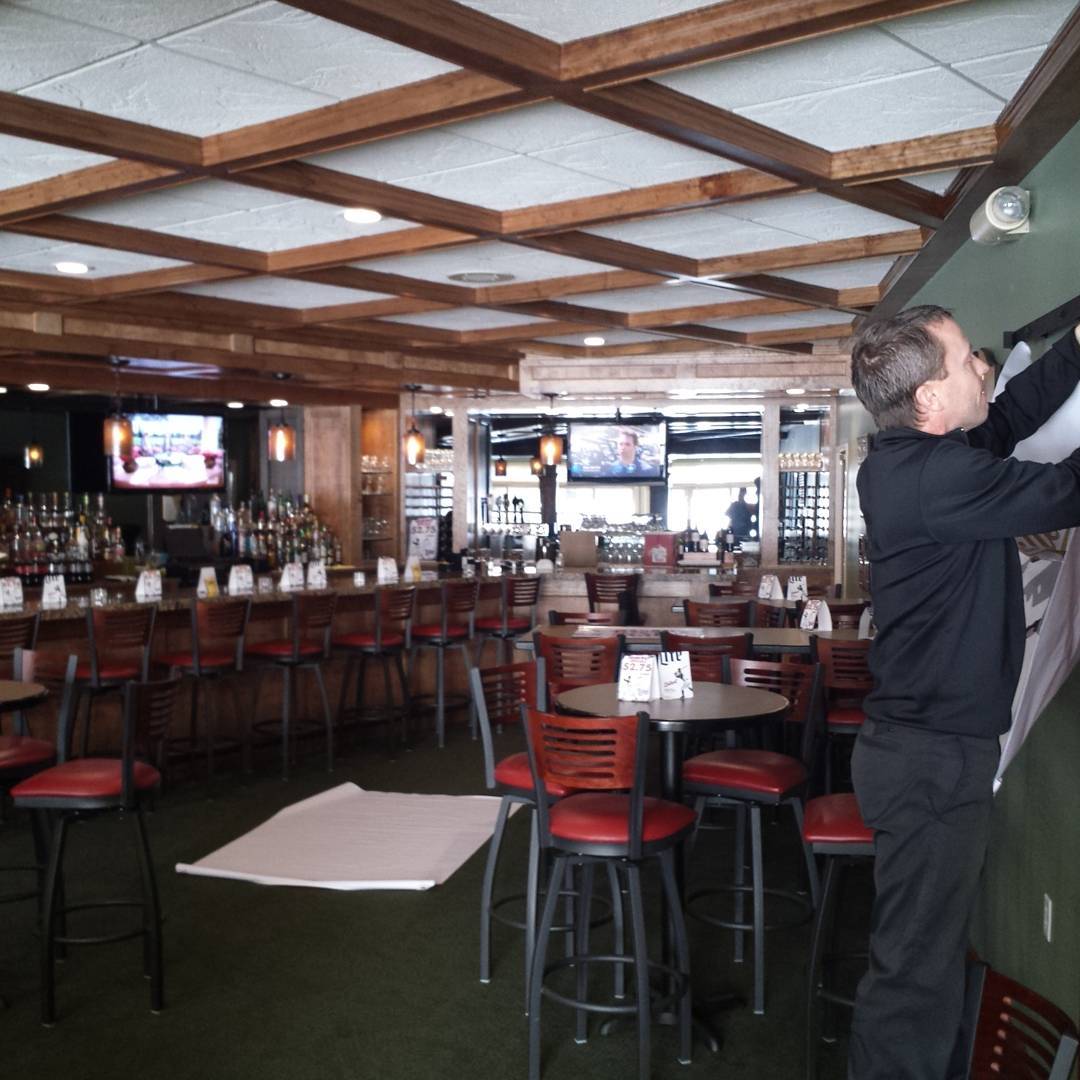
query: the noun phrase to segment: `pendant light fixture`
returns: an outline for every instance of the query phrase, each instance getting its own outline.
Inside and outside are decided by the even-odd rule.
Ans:
[[[424,460],[426,447],[424,436],[416,426],[416,391],[420,388],[418,384],[406,384],[403,389],[411,391],[412,396],[410,426],[403,438],[403,450],[406,462],[410,466],[416,466],[422,464]]]
[[[552,414],[556,394],[549,393],[545,395],[549,398],[549,416],[545,426],[545,430],[540,439],[538,456],[543,466],[553,467],[561,463],[563,451],[563,439],[554,433],[554,418]]]
[[[278,422],[268,426],[268,456],[270,461],[281,463],[294,460],[296,451],[296,433],[294,428],[286,423],[282,410],[279,414]]]
[[[544,472],[544,464],[539,456],[534,456],[530,461],[530,469],[532,474],[539,477]]]
[[[494,473],[496,477],[505,477],[507,474],[507,463],[501,453],[494,463]]]
[[[122,414],[118,379],[120,367],[125,363],[118,357],[110,357],[114,379],[114,392],[111,412],[105,419],[103,427],[103,445],[105,456],[125,462],[133,457],[133,430],[130,418]]]
[[[37,442],[32,440],[24,446],[23,451],[24,467],[27,469],[40,468],[44,466],[44,451],[42,446]]]

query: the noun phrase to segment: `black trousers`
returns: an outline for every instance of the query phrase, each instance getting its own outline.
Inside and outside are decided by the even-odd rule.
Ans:
[[[999,758],[998,739],[945,734],[868,719],[856,741],[851,765],[855,791],[864,821],[875,830],[875,897],[870,938],[870,966],[857,991],[849,1058],[849,1080],[949,1080],[962,1075],[960,1026],[963,1006],[968,928],[988,841],[993,779]]]

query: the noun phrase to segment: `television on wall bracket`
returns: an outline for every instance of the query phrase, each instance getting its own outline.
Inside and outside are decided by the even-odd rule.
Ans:
[[[224,418],[218,415],[170,413],[126,413],[132,427],[132,443],[129,451],[119,452],[115,449],[108,454],[110,490],[116,492],[176,492],[221,490],[225,487]]]
[[[662,420],[636,418],[616,421],[571,420],[568,424],[567,476],[569,481],[594,483],[598,482],[653,483],[665,481],[667,472],[667,424]]]

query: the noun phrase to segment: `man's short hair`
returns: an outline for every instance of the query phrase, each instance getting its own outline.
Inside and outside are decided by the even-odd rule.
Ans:
[[[907,309],[890,318],[867,322],[855,335],[851,357],[852,383],[859,400],[872,415],[879,430],[908,426],[917,428],[921,418],[915,396],[916,389],[925,382],[945,377],[944,344],[927,328],[951,317],[951,312],[937,305],[922,305]]]
[[[631,439],[635,445],[638,445],[638,433],[632,429],[626,428],[620,428],[618,432],[618,438],[621,438],[625,436]]]

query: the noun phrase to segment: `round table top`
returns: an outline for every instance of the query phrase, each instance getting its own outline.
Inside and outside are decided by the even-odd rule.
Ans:
[[[648,712],[652,726],[661,731],[686,731],[705,726],[731,726],[777,716],[787,709],[789,702],[784,696],[766,690],[699,681],[694,687],[692,698],[669,700],[656,699],[645,702],[625,701],[617,697],[617,683],[606,683],[567,690],[557,696],[557,704],[568,712],[598,716],[633,715],[641,711]]]
[[[47,687],[37,683],[12,680],[0,680],[0,710],[6,710],[17,709],[46,697],[48,693]]]

